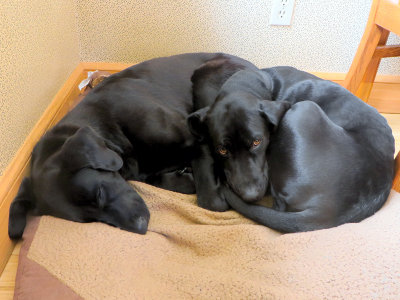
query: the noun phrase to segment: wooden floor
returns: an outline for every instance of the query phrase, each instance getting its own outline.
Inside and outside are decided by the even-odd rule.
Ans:
[[[387,120],[392,129],[394,138],[395,138],[395,146],[396,152],[395,150],[396,155],[400,150],[400,114],[382,114]],[[399,88],[400,90],[400,86],[399,84]],[[400,103],[400,99],[399,97],[399,101]]]
[[[18,256],[20,248],[20,242],[15,248],[9,261],[0,278],[0,300],[6,300],[13,299],[13,295],[14,289],[15,279],[18,263]],[[400,97],[397,96],[400,95],[400,83],[396,84],[378,84],[378,86],[374,87],[375,93],[373,92],[371,96],[374,96],[372,105],[388,99],[393,100],[397,100],[400,108]],[[395,138],[396,142],[396,154],[400,149],[400,114],[382,114],[388,121],[393,130],[393,134]]]
[[[15,278],[17,270],[18,262],[18,257],[21,244],[22,243],[18,243],[14,249],[14,250],[3,272],[0,277],[0,300],[9,300],[13,299],[14,290],[15,282]]]

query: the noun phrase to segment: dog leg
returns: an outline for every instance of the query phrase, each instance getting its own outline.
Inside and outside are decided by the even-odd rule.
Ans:
[[[120,175],[126,180],[132,180],[143,181],[141,180],[145,179],[140,177],[139,168],[137,160],[131,157],[122,160],[124,161],[123,166],[119,171]]]
[[[32,202],[33,200],[32,192],[31,191],[30,178],[26,177],[23,181],[21,185],[17,195],[11,205],[9,213],[9,221],[8,234],[11,239],[18,239],[22,237],[23,232],[26,225],[26,218],[28,211],[32,208],[33,204]]]
[[[275,210],[280,211],[285,211],[286,209],[286,204],[282,201],[277,200],[279,199],[274,199],[272,208]]]
[[[187,171],[187,167],[182,170],[180,170],[163,173],[148,177],[145,182],[158,187],[172,191],[180,193],[189,194],[195,194],[196,190],[194,182],[193,175],[191,172]]]
[[[197,158],[192,161],[192,165],[193,173],[197,196],[198,205],[203,208],[214,211],[225,211],[229,209],[229,205],[223,197],[223,193],[221,193],[221,185],[217,181],[214,172],[214,161],[209,151],[208,145],[200,145],[200,154]]]

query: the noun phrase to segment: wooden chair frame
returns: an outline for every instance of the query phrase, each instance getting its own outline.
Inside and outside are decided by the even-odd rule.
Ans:
[[[343,84],[344,87],[367,103],[382,57],[383,58],[400,56],[400,45],[386,45],[387,40],[390,32],[400,35],[400,0],[373,0],[369,17],[364,34],[361,41],[351,66]]]

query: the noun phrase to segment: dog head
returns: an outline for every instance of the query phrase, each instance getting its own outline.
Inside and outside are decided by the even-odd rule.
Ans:
[[[78,222],[88,222],[99,221],[130,231],[141,233],[146,233],[149,217],[149,213],[143,201],[117,171],[124,165],[121,157],[107,146],[104,140],[90,127],[72,128],[67,126],[54,129],[44,136],[34,149],[32,157],[32,167],[30,177],[25,178],[10,208],[9,229],[9,235],[12,239],[21,237],[25,226],[27,212],[32,209],[36,215],[50,215]]]
[[[253,92],[252,84],[247,78],[244,85],[242,75],[238,81],[225,83],[215,101],[210,107],[205,107],[190,115],[188,119],[188,124],[191,131],[197,138],[208,143],[214,156],[215,161],[223,169],[224,179],[234,192],[247,202],[258,201],[266,194],[268,183],[268,167],[266,151],[269,143],[271,131],[278,125],[283,115],[289,109],[290,104],[286,102],[277,102],[265,99],[259,96],[263,93]]]

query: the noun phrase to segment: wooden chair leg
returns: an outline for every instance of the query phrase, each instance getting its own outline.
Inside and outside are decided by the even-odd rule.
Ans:
[[[381,60],[380,56],[373,55],[367,67],[366,67],[364,75],[362,79],[358,88],[354,94],[361,99],[367,103],[372,89],[379,66]],[[386,45],[387,40],[390,32],[382,28],[381,27],[382,32],[378,44],[380,46]],[[375,49],[374,52],[375,54]]]
[[[355,57],[343,84],[343,86],[351,92],[359,97],[363,100],[366,101],[369,94],[380,62],[380,58],[374,58],[373,56],[377,46],[386,44],[389,32],[381,27],[378,26],[372,22],[368,22],[366,29],[357,51]],[[363,86],[359,91],[360,86],[362,82],[366,82]]]

